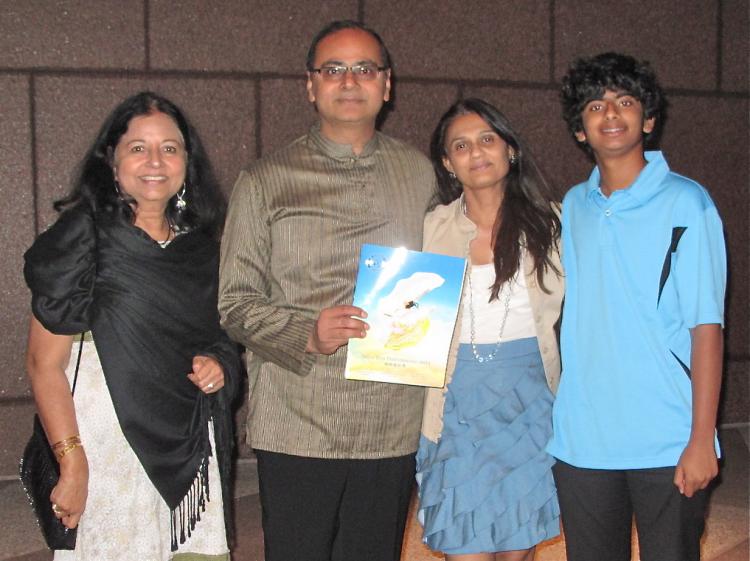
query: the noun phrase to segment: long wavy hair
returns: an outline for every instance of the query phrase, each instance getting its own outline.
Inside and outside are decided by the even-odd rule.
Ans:
[[[178,231],[200,230],[215,238],[219,235],[224,220],[225,203],[207,155],[198,135],[183,112],[171,101],[152,92],[144,91],[127,98],[118,105],[105,120],[94,141],[77,167],[72,188],[69,194],[54,203],[55,210],[62,211],[72,206],[85,205],[95,214],[102,213],[109,214],[132,224],[136,218],[133,208],[136,204],[135,200],[119,189],[115,182],[113,170],[113,157],[117,146],[133,118],[159,112],[168,116],[175,122],[183,137],[187,156],[184,198],[187,204],[184,210],[178,209],[176,195],[169,200],[165,213],[170,224]]]
[[[493,227],[494,235],[493,249],[495,276],[495,281],[492,287],[490,300],[497,299],[502,285],[514,277],[521,266],[522,248],[533,257],[535,273],[540,287],[547,292],[544,282],[544,274],[549,269],[557,274],[561,274],[548,255],[558,244],[561,228],[559,217],[554,207],[556,199],[519,135],[514,131],[506,117],[494,106],[480,99],[470,98],[455,102],[441,118],[431,138],[430,153],[438,184],[436,203],[448,204],[459,198],[463,192],[463,187],[456,177],[450,175],[442,160],[446,157],[446,136],[448,128],[457,117],[468,114],[477,114],[515,151],[516,161],[511,166],[505,179],[504,196]]]

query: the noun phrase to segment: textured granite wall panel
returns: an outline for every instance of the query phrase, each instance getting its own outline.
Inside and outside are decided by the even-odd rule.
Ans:
[[[748,396],[750,396],[750,360],[728,362],[725,366],[719,413],[719,424],[742,423],[748,423],[750,416],[748,412]]]
[[[458,88],[452,84],[431,84],[409,83],[396,84],[390,110],[385,119],[382,129],[385,133],[405,141],[422,150],[425,154],[429,154],[429,145],[430,137],[440,117],[458,98]]]
[[[538,81],[548,81],[551,62],[549,53],[550,35],[549,0],[529,0],[522,2],[501,2],[485,0],[457,4],[453,2],[425,0],[371,0],[366,2],[365,21],[381,33],[394,59],[396,75],[459,79]]]
[[[52,201],[66,192],[69,188],[75,166],[82,157],[105,118],[118,102],[127,96],[144,89],[151,89],[169,97],[185,110],[199,131],[227,195],[241,163],[255,152],[254,84],[248,81],[234,80],[170,79],[156,77],[148,79],[56,78],[40,78],[37,82],[37,128],[40,225],[49,225],[56,216],[51,207]],[[65,100],[66,110],[60,112],[60,98]]]
[[[569,134],[560,114],[557,89],[535,90],[483,87],[485,88],[466,88],[465,97],[473,96],[482,98],[498,107],[508,118],[514,128],[522,135],[549,183],[553,186],[560,198],[569,187],[585,179],[588,175],[591,166],[584,153],[577,146]]]
[[[722,41],[721,45],[722,57],[720,62],[722,71],[721,89],[726,91],[747,92],[750,88],[750,79],[748,73],[750,65],[750,7],[747,0],[722,0]]]
[[[0,67],[46,67],[82,69],[105,68],[130,69],[143,67],[145,59],[144,26],[144,2],[140,0],[26,0],[22,1],[2,0],[0,7]]]
[[[311,125],[316,121],[316,114],[314,108],[307,98],[304,76],[301,72],[299,78],[281,79],[271,79],[263,80],[261,87],[260,139],[263,153],[267,154],[276,151],[306,132]],[[241,164],[246,167],[248,160]]]
[[[717,42],[718,2],[701,0],[655,0],[648,2],[637,0],[601,0],[595,3],[564,0],[555,3],[555,76],[561,77],[574,57],[612,50],[627,53],[651,61],[665,87],[713,90],[717,84]]]
[[[699,97],[670,96],[671,107],[661,143],[672,169],[701,183],[709,190],[719,209],[724,223],[729,256],[730,288],[727,304],[727,351],[732,355],[750,355],[750,333],[748,329],[748,295],[750,291],[748,280],[748,198],[750,146],[748,142],[748,101],[744,99],[715,99]]]
[[[30,398],[28,401],[15,400],[11,402],[5,402],[0,409],[0,476],[18,475],[18,463],[21,457],[25,445],[31,435],[32,429],[32,418],[36,408],[33,402]]]
[[[305,56],[313,34],[331,19],[357,19],[357,4],[356,0],[332,0],[321,2],[242,0],[226,0],[219,2],[207,2],[203,0],[184,0],[177,4],[167,1],[151,1],[150,51],[152,68],[283,73],[295,73],[304,71]]]
[[[29,119],[29,79],[22,76],[0,76],[0,98],[2,102],[2,117],[0,121],[0,202],[0,238],[3,242],[0,246],[0,307],[2,311],[3,335],[0,340],[0,398],[13,397],[25,394],[27,386],[24,373],[23,361],[28,323],[29,297],[22,275],[23,260],[21,256],[34,238],[34,194],[30,187],[33,183],[31,133]]]

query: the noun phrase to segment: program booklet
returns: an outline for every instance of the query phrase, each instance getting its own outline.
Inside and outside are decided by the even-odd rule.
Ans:
[[[353,304],[364,309],[368,314],[366,321],[370,326],[365,339],[349,339],[345,379],[384,382],[433,387],[443,387],[450,345],[457,317],[466,265],[466,259],[430,253],[366,244],[361,251]]]

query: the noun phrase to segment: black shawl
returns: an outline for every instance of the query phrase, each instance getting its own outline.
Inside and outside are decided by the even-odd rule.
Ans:
[[[49,230],[41,234],[25,255],[24,275],[32,293],[32,311],[43,327],[56,334],[72,334],[91,330],[121,429],[154,485],[172,512],[172,551],[194,528],[209,496],[208,458],[212,453],[208,433],[208,421],[213,417],[218,464],[221,473],[226,526],[230,530],[229,509],[232,499],[229,491],[232,441],[231,402],[237,388],[241,368],[236,347],[220,329],[217,310],[218,244],[199,231],[182,234],[163,249],[140,229],[110,216],[94,215],[80,207],[65,212]],[[213,356],[223,367],[226,387],[211,395],[204,394],[187,378],[195,355]]]

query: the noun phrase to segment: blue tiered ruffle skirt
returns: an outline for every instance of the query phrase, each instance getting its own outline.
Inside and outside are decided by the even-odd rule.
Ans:
[[[551,470],[554,460],[544,449],[552,434],[551,415],[553,397],[547,385],[536,338],[526,338],[501,344],[493,360],[480,363],[474,357],[470,344],[460,344],[456,367],[446,393],[442,433],[438,442],[434,443],[422,437],[417,454],[417,478],[420,498],[419,519],[424,527],[424,541],[431,549],[450,554],[490,552],[526,549],[559,534],[559,507]],[[476,345],[480,355],[485,356],[494,350],[496,344]]]

